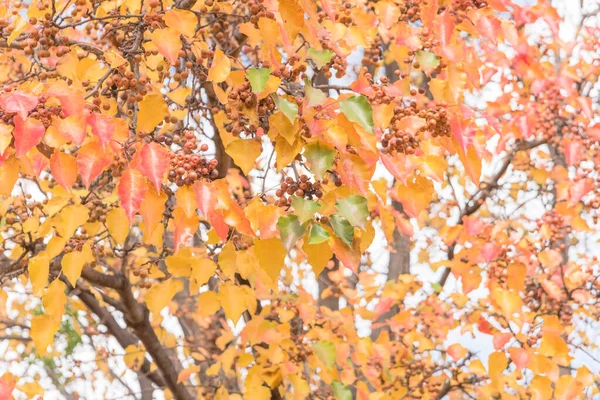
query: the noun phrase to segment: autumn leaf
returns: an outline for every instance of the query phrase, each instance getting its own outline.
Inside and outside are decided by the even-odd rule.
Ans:
[[[335,362],[336,358],[336,351],[335,346],[332,342],[328,341],[320,341],[312,345],[315,354],[325,365],[327,368],[331,368]]]
[[[31,327],[29,333],[33,341],[35,348],[40,356],[46,355],[47,347],[54,342],[54,336],[58,331],[60,327],[60,322],[58,322],[50,315],[39,315],[32,318]]]
[[[111,162],[110,158],[107,155],[97,143],[90,142],[79,149],[76,160],[79,173],[81,176],[84,187],[89,188],[90,184],[94,181]]]
[[[246,76],[251,85],[253,92],[260,93],[264,91],[268,80],[272,70],[265,68],[251,68],[246,71]]]
[[[19,157],[24,155],[35,146],[40,143],[41,139],[45,132],[45,127],[41,122],[33,118],[26,118],[24,119],[18,115],[14,117],[14,123],[15,127],[13,133],[15,144],[16,156]]]
[[[312,200],[308,200],[302,197],[296,196],[292,196],[291,201],[300,224],[303,224],[307,221],[312,219],[314,215],[321,207],[320,205]]]
[[[19,91],[12,91],[14,92],[5,93],[0,96],[0,106],[5,112],[18,114],[22,120],[25,120],[30,112],[36,108],[38,104],[38,97]]]
[[[334,214],[330,216],[331,224],[333,228],[334,233],[345,243],[349,246],[352,247],[354,236],[354,229],[351,223],[344,217],[339,215]]]
[[[327,171],[332,169],[334,159],[335,159],[336,152],[332,147],[321,141],[316,141],[316,142],[309,144],[304,147],[304,156],[310,164],[312,170],[317,178],[318,179],[323,179]]]
[[[305,227],[301,224],[297,216],[293,215],[287,215],[279,218],[279,220],[277,223],[277,228],[279,231],[281,239],[287,251],[290,251],[295,245],[298,239],[303,236],[305,231]]]
[[[232,157],[235,162],[241,169],[244,174],[248,174],[253,167],[262,152],[262,147],[261,143],[255,140],[251,140],[237,139],[232,142],[226,147],[225,151]]]
[[[121,205],[124,209],[130,225],[133,223],[133,219],[138,210],[139,210],[145,194],[148,189],[145,179],[141,173],[133,169],[129,168],[123,172],[118,187],[118,193],[121,201]]]
[[[171,9],[164,14],[163,18],[167,26],[175,30],[181,34],[190,38],[194,37],[198,23],[198,19],[194,13],[190,11],[186,10],[176,9]]]
[[[148,292],[145,299],[148,308],[153,314],[157,314],[169,304],[176,292],[180,290],[182,286],[181,282],[173,279],[169,279],[159,284],[155,284]]]
[[[58,184],[66,190],[70,190],[77,178],[77,159],[71,155],[56,150],[50,160],[50,168],[52,175]]]
[[[229,59],[221,50],[217,48],[210,68],[208,74],[208,80],[215,83],[219,83],[225,81],[229,75],[231,71],[231,63]]]
[[[336,207],[340,216],[345,218],[352,226],[359,227],[364,230],[366,227],[366,222],[369,212],[367,205],[367,199],[359,195],[355,195],[338,200]]]
[[[358,123],[361,126],[367,131],[372,133],[374,128],[373,117],[373,110],[366,97],[362,96],[354,96],[340,102],[340,109],[350,121]]]
[[[168,151],[162,146],[154,142],[144,144],[140,152],[140,163],[136,168],[153,183],[157,192],[161,192],[161,185],[165,174],[169,167]]]
[[[182,46],[180,34],[178,30],[172,28],[156,29],[149,35],[158,50],[171,65],[175,64]]]
[[[139,109],[137,129],[138,132],[152,132],[165,118],[168,114],[168,108],[166,103],[160,93],[153,93],[145,96],[139,104]],[[145,147],[150,145],[147,144]]]

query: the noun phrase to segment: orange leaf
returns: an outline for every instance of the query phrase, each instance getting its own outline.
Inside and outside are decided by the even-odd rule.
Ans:
[[[89,188],[90,183],[100,175],[100,173],[112,162],[108,156],[96,142],[90,142],[79,149],[77,156],[77,166],[82,179],[82,181],[86,188]]]
[[[198,19],[194,13],[190,11],[178,9],[172,9],[164,14],[163,19],[168,27],[173,29],[182,34],[190,38],[194,37],[197,24],[198,26]]]
[[[66,190],[70,191],[77,178],[77,162],[74,156],[56,150],[50,160],[50,169],[53,176],[57,183]]]
[[[60,134],[70,139],[74,143],[79,146],[83,144],[87,134],[87,125],[86,121],[84,117],[79,115],[75,115],[62,119],[57,119],[53,122]]]
[[[151,40],[156,46],[158,50],[167,60],[170,64],[174,64],[178,58],[182,45],[179,32],[172,28],[167,28],[163,29],[158,29],[152,32],[150,35]]]
[[[165,204],[167,200],[167,195],[163,192],[156,192],[151,184],[147,184],[150,186],[145,194],[145,197],[140,207],[139,211],[144,220],[144,238],[150,238],[156,227],[163,218],[163,214],[165,209]]]

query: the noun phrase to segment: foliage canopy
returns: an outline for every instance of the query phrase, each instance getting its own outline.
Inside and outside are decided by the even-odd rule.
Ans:
[[[178,399],[422,399],[461,398],[568,399],[597,395],[600,365],[597,334],[600,265],[589,244],[598,240],[600,126],[597,121],[600,32],[595,1],[582,1],[575,22],[544,0],[529,5],[503,0],[50,0],[4,1],[0,5],[0,280],[0,327],[4,341],[0,398],[31,398],[49,391],[69,399],[121,397],[149,399],[155,395]]]

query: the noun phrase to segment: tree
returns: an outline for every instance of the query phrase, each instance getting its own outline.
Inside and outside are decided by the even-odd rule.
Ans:
[[[575,16],[543,0],[532,6],[501,0],[330,1],[288,0],[35,0],[28,2],[9,1],[0,6],[0,196],[1,257],[0,323],[4,342],[0,398],[32,398],[46,391],[66,398],[305,399],[577,398],[597,395],[600,358],[595,330],[599,316],[600,270],[592,242],[597,239],[600,202],[600,127],[597,123],[600,32],[595,1],[582,1]]]

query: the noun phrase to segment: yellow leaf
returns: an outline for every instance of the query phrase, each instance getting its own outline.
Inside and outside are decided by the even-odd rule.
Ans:
[[[10,144],[13,138],[12,134],[13,126],[8,125],[4,124],[0,124],[0,154],[3,154],[6,149]]]
[[[172,279],[170,279],[159,284],[153,285],[146,295],[145,300],[148,308],[153,314],[157,314],[168,305],[177,291],[181,290],[182,286],[182,282]]]
[[[64,310],[67,299],[67,297],[65,292],[66,286],[60,279],[55,279],[48,287],[42,299],[43,306],[46,313],[51,316],[56,320],[54,321],[60,322],[64,313]]]
[[[57,236],[53,236],[49,241],[46,247],[46,252],[49,258],[51,259],[57,256],[63,251],[66,244],[66,240],[63,238]]]
[[[269,124],[270,128],[269,132],[269,136],[272,140],[276,140],[277,135],[284,138],[291,147],[295,142],[299,133],[299,123],[296,119],[293,124],[292,124],[282,111],[278,111],[269,117]]]
[[[225,311],[226,317],[236,325],[242,314],[247,308],[245,298],[247,293],[243,288],[230,283],[224,283],[219,289],[218,297],[221,305]]]
[[[166,93],[167,97],[178,105],[182,107],[186,105],[186,101],[187,97],[191,95],[191,90],[192,89],[181,86],[176,89]]]
[[[193,257],[188,254],[182,254],[185,252],[182,250],[176,255],[166,257],[165,261],[167,268],[168,272],[174,277],[179,278],[183,277],[188,278],[190,277],[192,271],[191,269],[193,261]]]
[[[228,277],[233,280],[235,274],[237,257],[233,242],[229,240],[224,247],[219,255],[218,262],[220,270]]]
[[[38,230],[39,226],[39,219],[35,217],[31,217],[24,222],[22,226],[24,234],[25,233],[30,233],[35,232]]]
[[[61,263],[62,269],[62,273],[65,275],[72,286],[76,286],[77,281],[81,275],[82,270],[85,263],[85,258],[80,251],[73,251],[64,255]]]
[[[294,41],[304,26],[304,11],[297,0],[279,0],[279,10],[285,29],[289,35],[290,41]]]
[[[302,149],[304,141],[300,139],[297,139],[292,146],[285,140],[277,140],[275,146],[277,167],[277,171],[279,171],[283,168],[287,167],[294,159],[297,155]]]
[[[125,354],[123,358],[124,362],[128,368],[135,370],[139,370],[143,363],[145,356],[145,351],[142,346],[133,344],[128,346],[123,350],[125,350]]]
[[[552,398],[552,382],[546,376],[536,375],[532,380],[529,390],[531,391],[532,395],[531,400],[547,400]]]
[[[193,263],[191,276],[190,283],[190,291],[192,295],[198,293],[199,288],[208,282],[209,279],[214,275],[217,268],[217,264],[213,261],[207,258],[200,259],[195,259]]]
[[[200,305],[197,310],[198,314],[203,317],[207,317],[215,314],[221,307],[219,297],[216,292],[210,291],[201,293],[198,297],[198,301]]]
[[[30,336],[34,343],[36,349],[40,356],[44,356],[47,348],[54,340],[54,336],[60,327],[60,322],[58,322],[50,315],[39,315],[33,317],[31,321]]]
[[[34,381],[32,382],[28,382],[20,384],[17,387],[18,390],[26,394],[29,399],[39,398],[44,395],[44,389],[38,382]]]
[[[105,52],[104,56],[111,68],[118,68],[118,67],[127,63],[127,60],[121,56],[118,52],[112,49]]]
[[[86,222],[89,216],[89,211],[87,207],[83,205],[71,205],[64,208],[60,213],[57,224],[55,226],[57,233],[63,238],[67,239],[71,238],[77,229]]]
[[[234,161],[246,175],[251,171],[262,152],[262,146],[260,142],[250,139],[251,140],[237,139],[230,143],[226,148],[226,152],[232,157]]]
[[[144,132],[148,133],[153,131],[165,118],[168,114],[168,107],[161,93],[152,93],[145,96],[139,104],[139,109],[137,127],[137,132]]]
[[[102,65],[99,61],[92,58],[87,57],[80,60],[77,65],[75,72],[77,77],[80,82],[86,80],[93,84],[99,81],[107,72],[108,68]]]
[[[8,47],[9,46],[10,46],[16,38],[17,39],[21,33],[23,33],[25,29],[28,25],[28,21],[19,14],[17,14],[14,24],[13,29],[10,34],[7,40]]]
[[[197,215],[196,212],[197,205],[194,191],[191,186],[186,185],[179,188],[176,193],[177,206],[182,209],[187,218],[190,218]]]
[[[10,195],[13,189],[18,178],[19,174],[20,165],[17,159],[12,157],[7,159],[4,163],[0,168],[0,195]]]
[[[42,293],[48,281],[49,267],[49,259],[48,255],[44,252],[42,252],[30,259],[28,264],[29,276],[32,286],[34,295],[39,297]]]
[[[128,220],[124,209],[120,207],[116,207],[109,211],[106,215],[106,224],[109,232],[112,237],[118,245],[123,245],[129,233],[129,225],[122,222]]]
[[[208,74],[208,80],[215,83],[219,83],[225,81],[229,75],[231,71],[231,64],[229,59],[221,50],[217,48]]]
[[[308,244],[308,241],[305,241],[302,249],[308,256],[308,263],[312,266],[315,276],[318,277],[325,267],[327,263],[333,255],[332,249],[327,241],[317,244]]]
[[[198,22],[198,19],[194,13],[190,11],[178,9],[172,9],[163,15],[163,19],[165,23],[169,28],[173,28],[181,34],[190,38],[194,37],[194,36]]]
[[[253,249],[249,250],[241,250],[236,252],[236,268],[240,275],[245,279],[250,279],[250,276],[254,273],[259,269],[259,265],[257,257],[254,253]]]
[[[266,271],[268,275],[273,281],[277,281],[281,270],[282,269],[287,252],[282,242],[279,238],[269,238],[271,239],[259,240],[255,240],[254,245],[254,251],[259,262],[261,268]]]

